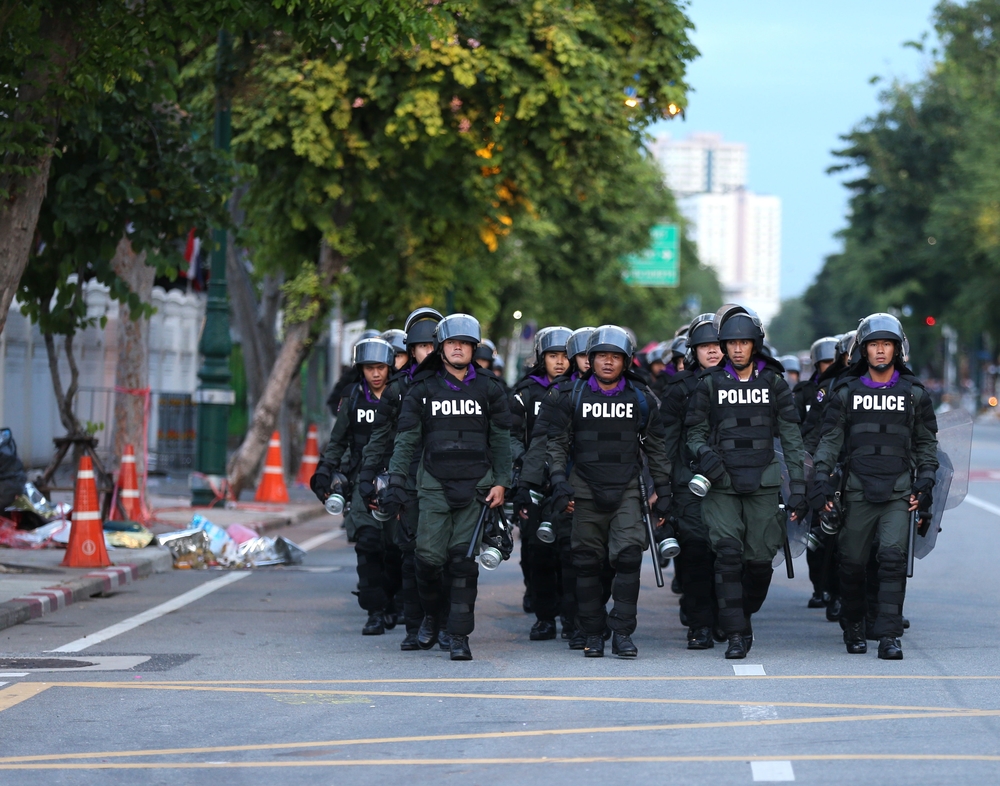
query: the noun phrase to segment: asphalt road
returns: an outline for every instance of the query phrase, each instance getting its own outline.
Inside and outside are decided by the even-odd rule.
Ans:
[[[520,611],[521,575],[514,560],[492,573],[482,572],[472,663],[452,663],[442,651],[400,653],[401,627],[381,637],[361,637],[364,616],[350,592],[355,583],[354,554],[340,535],[313,547],[303,567],[264,569],[220,587],[187,605],[94,644],[85,639],[229,574],[177,571],[132,584],[113,597],[84,603],[0,633],[0,650],[6,658],[66,659],[95,664],[87,669],[0,668],[0,776],[0,782],[39,783],[315,783],[382,784],[388,779],[450,783],[540,783],[601,779],[730,784],[791,780],[801,783],[987,783],[1000,781],[1000,576],[996,568],[1000,528],[1000,472],[996,479],[972,481],[969,501],[947,514],[937,550],[918,564],[905,604],[912,626],[903,639],[903,662],[845,654],[839,627],[805,606],[809,593],[804,557],[796,561],[798,577],[790,582],[777,570],[768,601],[753,621],[757,639],[747,661],[725,661],[722,648],[688,653],[673,593],[656,587],[647,563],[640,599],[637,660],[586,660],[562,641],[529,642],[531,619]],[[973,469],[1000,470],[1000,426],[976,427]],[[323,534],[326,521],[297,528],[299,543]]]

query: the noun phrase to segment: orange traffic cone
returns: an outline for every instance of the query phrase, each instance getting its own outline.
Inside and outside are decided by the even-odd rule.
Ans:
[[[119,488],[118,493],[121,507],[127,518],[132,521],[142,521],[142,508],[138,486],[136,470],[136,460],[133,445],[125,445],[125,451],[122,457],[118,484]]]
[[[316,426],[311,424],[308,429],[307,434],[307,439],[303,456],[300,465],[296,483],[308,487],[311,479],[316,470],[319,461],[318,442],[318,430]]]
[[[106,567],[112,565],[106,550],[92,462],[90,456],[83,456],[80,461],[74,495],[71,530],[65,558],[62,562],[62,566],[79,568]]]
[[[280,437],[279,432],[275,431],[270,439],[267,452],[263,476],[256,493],[255,500],[259,502],[271,502],[275,503],[288,502],[289,498],[284,479]]]

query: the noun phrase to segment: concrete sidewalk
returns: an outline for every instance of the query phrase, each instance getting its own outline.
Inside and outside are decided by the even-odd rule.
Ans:
[[[110,593],[116,588],[153,574],[173,570],[173,563],[169,549],[157,546],[150,546],[143,549],[109,549],[108,553],[114,567],[77,569],[60,567],[65,554],[65,549],[22,549],[0,548],[0,630],[45,615],[78,601]],[[187,528],[196,512],[224,529],[236,522],[256,531],[261,535],[328,515],[317,501],[274,504],[242,502],[231,508],[191,508],[189,497],[152,496],[147,502],[153,510],[153,519],[148,526],[156,534]]]

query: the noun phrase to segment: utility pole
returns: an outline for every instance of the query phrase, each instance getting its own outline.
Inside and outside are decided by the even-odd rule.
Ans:
[[[229,365],[232,346],[229,330],[229,314],[226,278],[227,229],[215,228],[212,233],[212,247],[206,319],[198,347],[204,361],[198,371],[199,385],[194,398],[197,405],[197,421],[195,471],[205,476],[204,480],[192,478],[192,505],[223,504],[212,487],[221,488],[226,474],[229,408],[235,403],[235,394],[230,384],[231,376]],[[229,152],[231,136],[231,38],[225,30],[219,30],[216,66],[216,103],[214,144],[217,149]]]

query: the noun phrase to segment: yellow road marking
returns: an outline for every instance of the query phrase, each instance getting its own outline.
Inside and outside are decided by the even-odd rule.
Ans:
[[[0,713],[8,709],[35,696],[51,687],[52,683],[28,682],[20,682],[0,690]]]
[[[47,762],[96,758],[111,758],[265,751],[365,745],[377,745],[497,739],[625,733],[652,731],[685,730],[838,723],[892,720],[950,718],[975,718],[1000,716],[1000,710],[969,710],[960,712],[916,713],[889,713],[865,715],[711,722],[660,724],[582,728],[507,731],[401,737],[362,738],[305,742],[271,743],[252,745],[155,749],[0,757],[0,770],[10,769],[12,765],[29,762]]]
[[[56,682],[49,685],[60,687],[139,690],[185,691],[232,693],[256,693],[269,695],[294,694],[317,696],[441,698],[557,702],[581,702],[671,705],[741,706],[747,704],[747,700],[709,700],[638,697],[564,696],[552,695],[400,691],[364,691],[242,687],[238,686],[209,686],[180,682],[168,683],[104,682]],[[966,712],[969,708],[805,702],[780,702],[768,700],[767,704],[778,707],[793,707],[813,709],[848,709],[929,712]]]
[[[811,680],[900,680],[963,681],[1000,680],[1000,675],[939,676],[935,675],[770,675],[748,676],[592,676],[564,677],[518,677],[404,678],[380,679],[284,680],[185,680],[180,682],[187,685],[268,685],[407,684],[460,683],[466,682],[487,683],[606,682],[674,682],[729,681],[745,682],[754,681]],[[174,681],[144,680],[143,685],[163,685],[178,684]]]
[[[236,762],[166,762],[134,763],[124,762],[16,764],[0,767],[5,770],[187,769],[234,769],[328,767],[435,766],[488,765],[507,765],[629,763],[746,763],[754,761],[771,761],[777,759],[800,762],[880,761],[913,762],[945,761],[950,762],[1000,762],[999,755],[957,754],[852,754],[786,755],[770,756],[654,756],[632,757],[599,756],[579,757],[457,758],[337,760]]]

